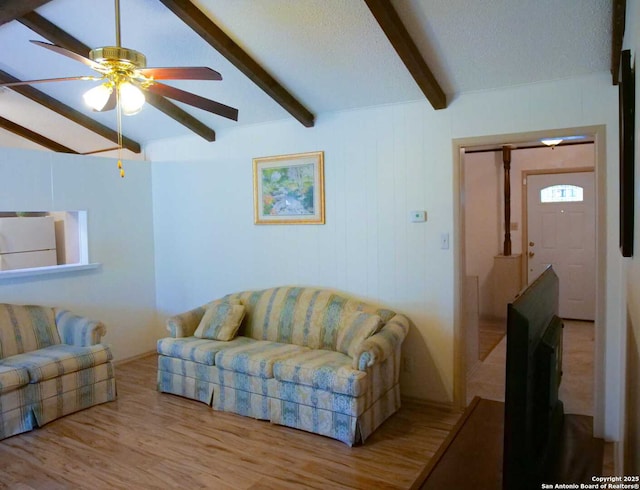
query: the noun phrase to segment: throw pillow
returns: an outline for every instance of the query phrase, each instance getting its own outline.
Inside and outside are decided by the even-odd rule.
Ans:
[[[233,304],[226,302],[222,302],[208,306],[194,334],[195,337],[215,340],[228,341],[234,338],[245,314],[245,307],[240,304]]]
[[[228,295],[221,298],[211,301],[207,304],[203,305],[205,309],[210,307],[211,306],[223,303],[227,303],[235,305],[240,305],[242,304],[240,300],[236,298],[229,297],[229,295]]]
[[[355,311],[347,316],[341,323],[338,330],[337,337],[336,350],[352,357],[356,355],[358,347],[367,338],[377,332],[381,325],[381,320],[380,316],[359,311]]]

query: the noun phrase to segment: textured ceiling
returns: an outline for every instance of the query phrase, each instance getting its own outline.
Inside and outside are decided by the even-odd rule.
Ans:
[[[487,0],[478,1],[458,0],[395,0],[394,5],[446,93],[452,95],[461,93],[590,74],[609,70],[611,57],[611,32],[612,2],[608,0]]]
[[[450,100],[460,93],[609,71],[611,43],[611,1],[600,0],[393,0],[394,6]],[[198,7],[316,116],[322,113],[420,99],[428,103],[362,0],[193,0]],[[210,66],[224,75],[221,82],[176,81],[169,84],[238,108],[240,115],[236,123],[180,103],[176,104],[218,132],[218,139],[227,128],[293,117],[156,0],[122,0],[122,45],[144,52],[149,66]],[[15,20],[0,27],[0,68],[21,80],[91,74],[84,66],[27,42],[31,39],[42,39]],[[114,147],[112,143],[56,115],[6,88],[0,94],[0,115],[83,153]],[[113,4],[112,0],[52,0],[36,12],[91,47],[115,44]],[[123,119],[124,134],[144,145],[148,141],[187,134],[191,131],[148,104],[139,115]],[[115,130],[114,112],[93,114],[82,105],[81,94],[93,85],[89,81],[40,84],[35,87]],[[25,140],[0,129],[0,146],[37,147]]]

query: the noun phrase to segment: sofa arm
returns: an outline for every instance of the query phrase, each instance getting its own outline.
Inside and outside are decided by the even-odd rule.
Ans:
[[[57,328],[63,343],[78,346],[89,346],[101,343],[101,339],[106,333],[106,327],[102,322],[96,321],[74,314],[67,310],[55,308],[55,319]]]
[[[189,337],[193,335],[205,312],[205,306],[201,306],[185,312],[168,318],[166,322],[166,327],[170,334],[174,338]]]
[[[363,371],[377,363],[381,362],[388,358],[394,351],[400,347],[409,330],[409,319],[403,315],[397,314],[390,319],[380,331],[368,338],[362,343],[353,359],[353,368]]]

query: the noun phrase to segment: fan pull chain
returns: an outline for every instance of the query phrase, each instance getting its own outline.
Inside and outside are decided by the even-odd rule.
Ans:
[[[117,125],[118,147],[118,159],[117,166],[119,170],[120,177],[124,179],[125,174],[122,163],[122,151],[123,147],[122,126],[122,114],[119,87],[116,87],[117,105],[116,103],[117,115]]]

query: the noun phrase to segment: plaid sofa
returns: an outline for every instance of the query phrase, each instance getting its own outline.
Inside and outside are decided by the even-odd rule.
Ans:
[[[168,319],[167,326],[171,336],[158,341],[158,390],[190,398],[209,404],[216,410],[231,412],[331,437],[351,445],[362,442],[385,420],[400,408],[399,378],[401,345],[409,329],[409,319],[404,316],[325,289],[294,287],[280,287],[270,289],[235,293]],[[208,309],[226,303],[243,305],[245,315],[235,336],[226,341],[195,336]]]
[[[108,347],[99,342],[105,331],[104,325],[73,314],[68,311],[41,306],[0,304],[0,439],[31,430],[70,413],[101,403],[116,399],[116,391],[112,355]]]

